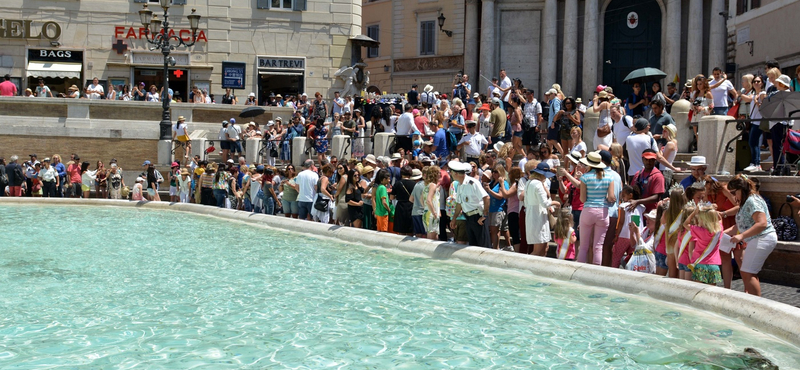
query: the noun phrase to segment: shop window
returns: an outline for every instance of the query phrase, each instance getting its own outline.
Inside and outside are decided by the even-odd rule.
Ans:
[[[256,0],[256,4],[258,9],[279,9],[286,10],[303,11],[307,10],[307,0]]]
[[[424,21],[420,23],[420,55],[434,55],[435,51],[436,21]]]
[[[761,1],[759,0],[737,0],[737,15],[740,15],[744,13],[753,9],[759,8],[760,6]]]
[[[380,29],[380,25],[372,25],[367,27],[367,36],[371,38],[376,41],[379,41]],[[375,58],[379,57],[379,47],[367,47],[367,58]]]
[[[158,0],[134,0],[134,3],[155,3],[157,4],[161,2]],[[186,5],[187,1],[185,0],[171,0],[171,4],[174,5]]]

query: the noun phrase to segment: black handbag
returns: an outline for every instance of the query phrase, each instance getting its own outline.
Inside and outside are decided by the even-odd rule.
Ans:
[[[321,180],[320,180],[317,185],[317,195],[313,206],[315,210],[322,212],[328,212],[329,210],[329,201],[321,196],[320,190],[321,188]]]
[[[779,209],[776,218],[772,219],[772,223],[777,235],[778,241],[793,241],[797,239],[798,227],[792,216],[794,212],[791,205],[788,203],[784,203]],[[789,205],[790,215],[788,216],[781,216],[783,207]]]

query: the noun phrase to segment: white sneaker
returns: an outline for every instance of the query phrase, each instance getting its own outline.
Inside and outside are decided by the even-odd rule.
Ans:
[[[767,159],[762,162],[774,162],[773,157],[771,154]]]
[[[750,172],[754,171],[756,167],[756,165],[752,163],[751,162],[748,166],[743,169],[743,171]]]

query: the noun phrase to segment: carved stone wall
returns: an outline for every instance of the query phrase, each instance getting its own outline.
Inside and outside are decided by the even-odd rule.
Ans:
[[[394,72],[403,72],[424,71],[437,70],[441,69],[446,70],[459,70],[463,69],[463,56],[459,55],[454,56],[444,56],[426,57],[402,59],[395,59],[394,64]]]

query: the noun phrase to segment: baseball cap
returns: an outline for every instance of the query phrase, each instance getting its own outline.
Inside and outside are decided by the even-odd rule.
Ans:
[[[172,162],[171,167],[173,168],[178,167],[181,165],[177,162]]]
[[[638,131],[644,130],[649,124],[649,121],[646,119],[641,117],[637,119],[634,125],[635,129]]]
[[[148,160],[144,161],[144,162],[142,166],[146,166],[151,164],[151,161]]]
[[[546,93],[546,95],[552,95],[557,94],[557,91],[554,89],[553,88],[549,89]]]
[[[228,121],[232,124],[235,124],[236,122],[237,121],[233,118],[232,118]]]
[[[651,149],[647,150],[645,150],[642,155],[642,158],[647,159],[657,159],[657,154]]]

